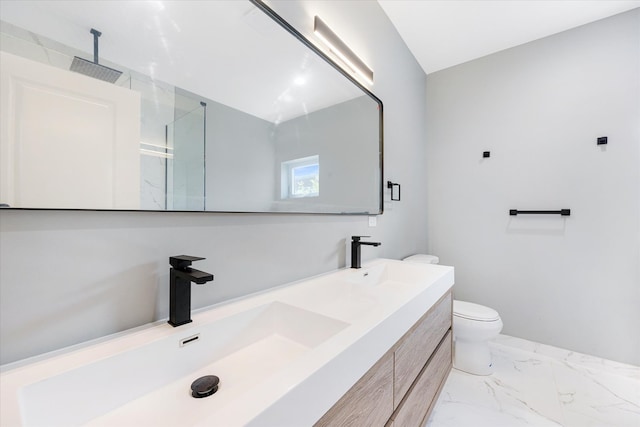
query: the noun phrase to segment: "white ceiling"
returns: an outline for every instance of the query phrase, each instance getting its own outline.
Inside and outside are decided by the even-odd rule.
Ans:
[[[519,45],[635,8],[640,7],[640,1],[591,0],[587,1],[552,0],[503,0],[499,1],[469,0],[464,1],[456,0],[441,1],[429,0],[377,0],[389,17],[425,72],[430,73],[475,59],[495,52]]]

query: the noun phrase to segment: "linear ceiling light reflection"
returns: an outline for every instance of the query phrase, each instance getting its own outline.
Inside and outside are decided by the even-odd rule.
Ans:
[[[373,84],[373,71],[345,44],[318,16],[314,16],[314,32],[318,37],[321,40],[343,61],[356,73],[363,77],[369,84]]]

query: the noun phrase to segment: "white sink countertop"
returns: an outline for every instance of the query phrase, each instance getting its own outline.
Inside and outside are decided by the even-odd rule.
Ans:
[[[225,427],[240,426],[291,426],[312,425],[418,320],[454,285],[453,267],[379,259],[367,263],[359,270],[346,268],[200,310],[192,315],[192,323],[175,328],[161,321],[99,341],[5,367],[0,376],[0,426],[123,426],[134,425],[177,426],[220,425]],[[196,399],[191,396],[190,383],[204,375],[217,375],[220,379],[219,391],[209,397]]]

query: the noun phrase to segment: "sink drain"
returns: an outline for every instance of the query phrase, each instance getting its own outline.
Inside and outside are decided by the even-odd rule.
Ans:
[[[195,398],[201,398],[209,396],[215,393],[218,389],[219,381],[219,377],[212,375],[209,375],[198,378],[191,384],[192,396]]]

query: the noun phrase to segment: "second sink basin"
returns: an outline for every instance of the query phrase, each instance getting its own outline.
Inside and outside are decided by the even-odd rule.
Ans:
[[[439,275],[439,270],[419,264],[405,263],[395,262],[397,263],[378,263],[358,269],[348,270],[346,278],[347,282],[369,288],[385,287],[408,290],[414,288],[418,285],[426,282]]]

